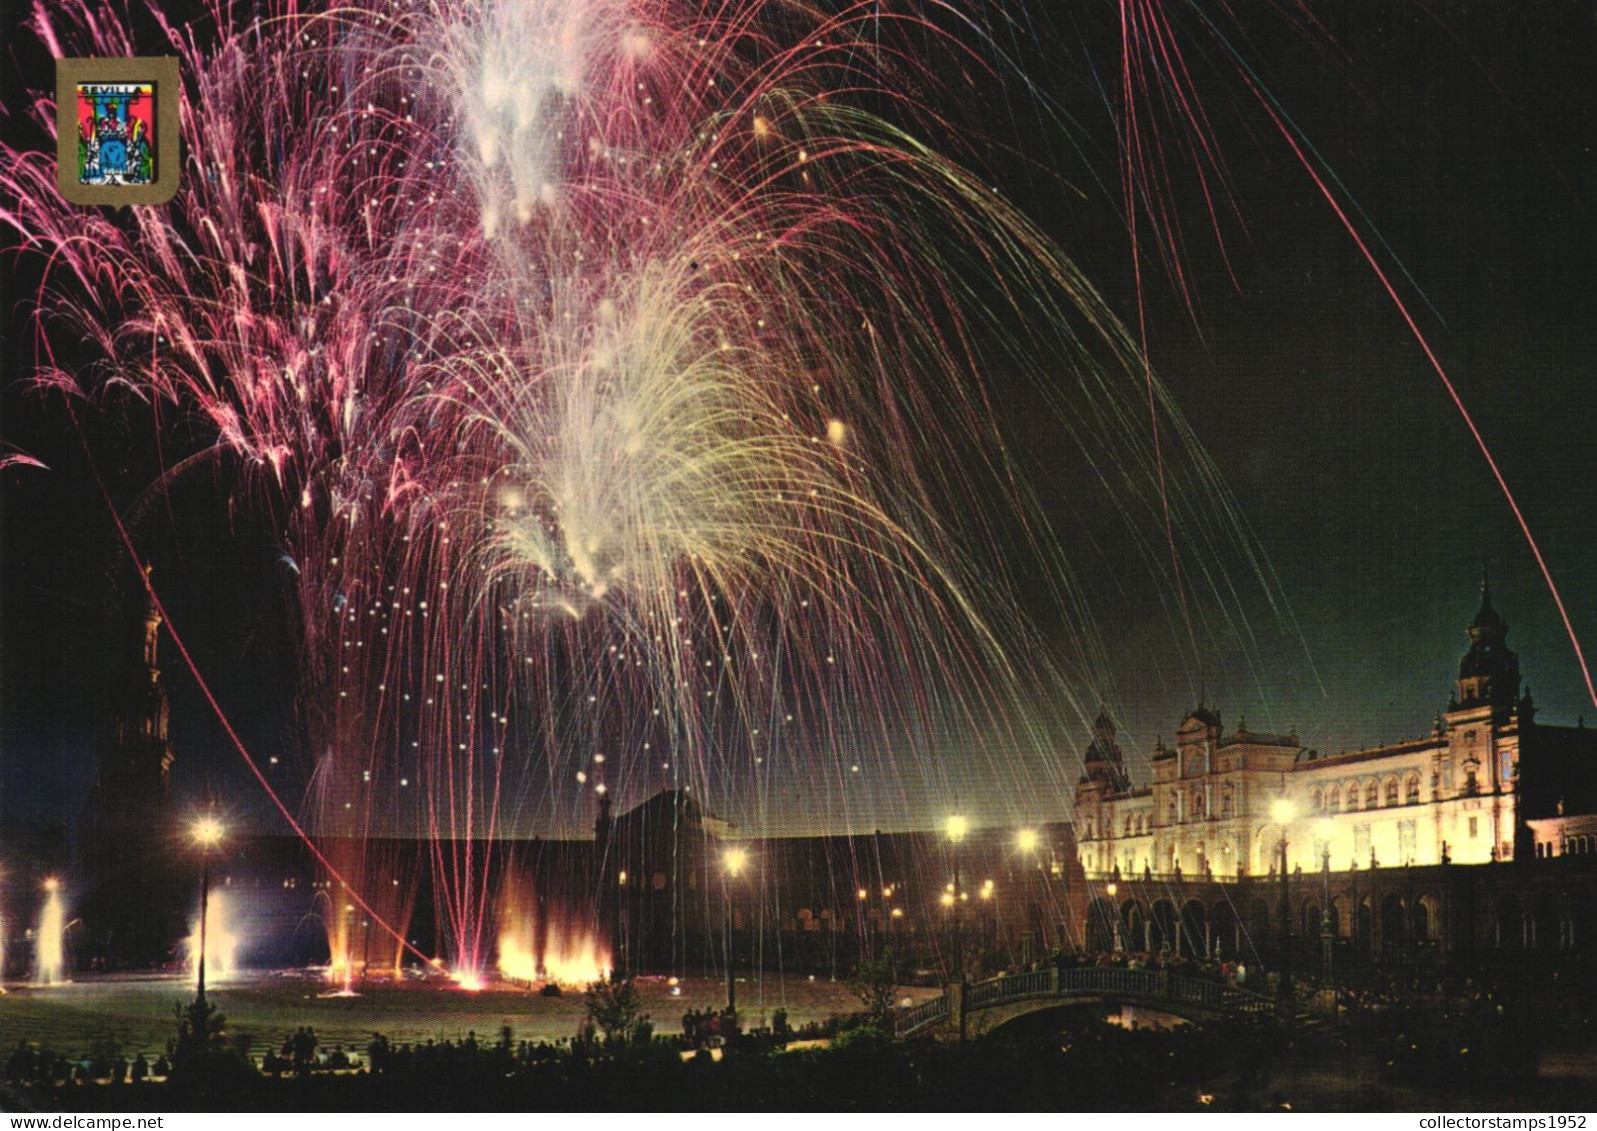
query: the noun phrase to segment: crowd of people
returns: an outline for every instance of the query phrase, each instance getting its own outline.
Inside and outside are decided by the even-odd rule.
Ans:
[[[12,1085],[55,1085],[101,1083],[141,1083],[150,1079],[164,1079],[171,1071],[166,1055],[159,1056],[152,1062],[141,1051],[130,1061],[121,1054],[98,1053],[73,1059],[50,1048],[35,1048],[23,1039],[9,1056],[5,1066],[5,1080]]]

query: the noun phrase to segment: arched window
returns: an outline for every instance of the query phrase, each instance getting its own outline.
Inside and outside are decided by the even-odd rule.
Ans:
[[[1324,796],[1321,790],[1317,788],[1312,792],[1312,806],[1315,811],[1321,811],[1324,807]]]
[[[1357,783],[1351,783],[1347,788],[1346,798],[1348,811],[1357,811],[1359,808],[1359,788]]]
[[[1168,817],[1169,823],[1174,824],[1179,821],[1179,805],[1177,797],[1173,795],[1169,798]]]
[[[1333,786],[1328,792],[1326,800],[1326,807],[1328,811],[1334,813],[1340,811],[1341,803],[1341,797],[1339,788]]]
[[[1194,818],[1202,818],[1205,814],[1205,808],[1204,795],[1201,790],[1195,790],[1192,795],[1191,808],[1191,813]]]
[[[1394,807],[1398,805],[1399,801],[1399,784],[1396,778],[1393,777],[1388,779],[1385,785],[1385,805],[1389,807]]]
[[[1377,782],[1372,779],[1366,784],[1364,800],[1364,807],[1367,809],[1372,809],[1377,807],[1379,803],[1379,788]]]
[[[1418,804],[1420,800],[1420,777],[1418,773],[1411,773],[1408,777],[1405,784],[1405,799],[1407,804],[1412,805]]]

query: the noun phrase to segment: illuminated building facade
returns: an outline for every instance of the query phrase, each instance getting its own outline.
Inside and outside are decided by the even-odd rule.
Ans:
[[[1490,590],[1483,580],[1480,607],[1467,626],[1470,645],[1462,659],[1453,699],[1422,737],[1329,756],[1305,747],[1297,736],[1253,732],[1243,723],[1227,734],[1219,713],[1201,705],[1183,719],[1169,748],[1161,741],[1152,758],[1152,784],[1135,788],[1128,779],[1112,721],[1100,715],[1075,795],[1082,865],[1090,876],[1211,875],[1222,879],[1269,873],[1278,867],[1283,828],[1271,815],[1274,802],[1287,798],[1295,815],[1285,831],[1290,869],[1320,869],[1327,856],[1334,868],[1502,862],[1537,850],[1530,820],[1549,816],[1572,788],[1584,795],[1597,749],[1597,731],[1540,724],[1529,692],[1521,694],[1518,657],[1505,645],[1509,625],[1493,606]]]

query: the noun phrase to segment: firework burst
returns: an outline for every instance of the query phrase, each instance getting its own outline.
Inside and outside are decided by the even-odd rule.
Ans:
[[[943,759],[952,745],[974,746],[975,780],[996,776],[1033,795],[1071,779],[1060,736],[1094,649],[1090,620],[1014,461],[998,440],[979,358],[1030,374],[1068,436],[1130,513],[1154,498],[1198,531],[1214,495],[1211,472],[1115,322],[1071,264],[987,183],[925,141],[948,131],[905,84],[935,82],[922,57],[943,51],[965,68],[986,63],[922,17],[873,5],[828,13],[739,2],[701,12],[678,4],[592,0],[527,4],[478,0],[451,5],[353,4],[310,15],[292,4],[244,25],[215,10],[215,39],[203,43],[152,11],[186,69],[184,190],[174,205],[118,219],[63,204],[42,161],[13,153],[3,219],[53,262],[42,306],[94,346],[95,365],[71,370],[43,354],[40,380],[76,396],[118,388],[177,409],[216,441],[209,453],[252,469],[251,494],[282,538],[299,597],[302,744],[345,801],[314,806],[315,833],[359,838],[425,829],[440,920],[456,967],[474,977],[487,968],[495,921],[486,840],[531,828],[585,824],[595,790],[635,799],[665,783],[690,788],[756,827],[777,826],[772,782],[805,779],[850,822],[889,802],[959,792],[973,759]],[[128,36],[82,3],[39,8],[33,27],[54,52],[133,53]],[[1063,605],[1083,643],[1067,658],[1041,648],[1023,605]],[[1048,589],[1025,595],[990,546],[1018,532]],[[1155,455],[1144,435],[1150,407],[1183,456]],[[372,869],[363,857],[329,869],[357,894]]]

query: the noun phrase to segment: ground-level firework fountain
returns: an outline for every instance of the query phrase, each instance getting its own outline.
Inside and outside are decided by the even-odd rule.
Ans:
[[[539,981],[575,985],[583,985],[606,978],[611,970],[611,957],[591,932],[579,931],[568,933],[557,924],[549,924],[540,938],[534,922],[529,919],[517,924],[507,926],[499,941],[498,967],[501,974],[509,981],[527,983]]]
[[[368,905],[364,908],[354,901],[350,888],[326,877],[316,899],[317,913],[325,926],[328,950],[327,979],[350,993],[354,984],[374,976],[401,978],[405,956],[404,943],[389,930],[405,931],[410,924],[416,895],[415,868],[391,851],[384,858],[378,847],[348,841],[340,846],[357,852],[356,864],[343,870],[343,876],[357,876],[370,880],[362,893]]]
[[[501,891],[501,925],[498,940],[498,971],[508,981],[521,983],[548,982],[582,986],[606,978],[612,969],[612,955],[602,942],[595,917],[573,910],[564,899],[540,898],[538,888],[527,875],[522,866],[509,870]]]
[[[207,983],[212,983],[235,974],[238,969],[238,954],[241,941],[231,909],[231,900],[226,890],[214,890],[210,891],[205,950]],[[200,950],[201,925],[197,910],[186,943],[187,961],[196,979],[199,965],[195,960]]]
[[[36,985],[53,985],[65,981],[64,943],[65,923],[65,910],[58,880],[51,878],[45,882],[46,899],[40,917],[37,935],[37,953],[35,979]]]

